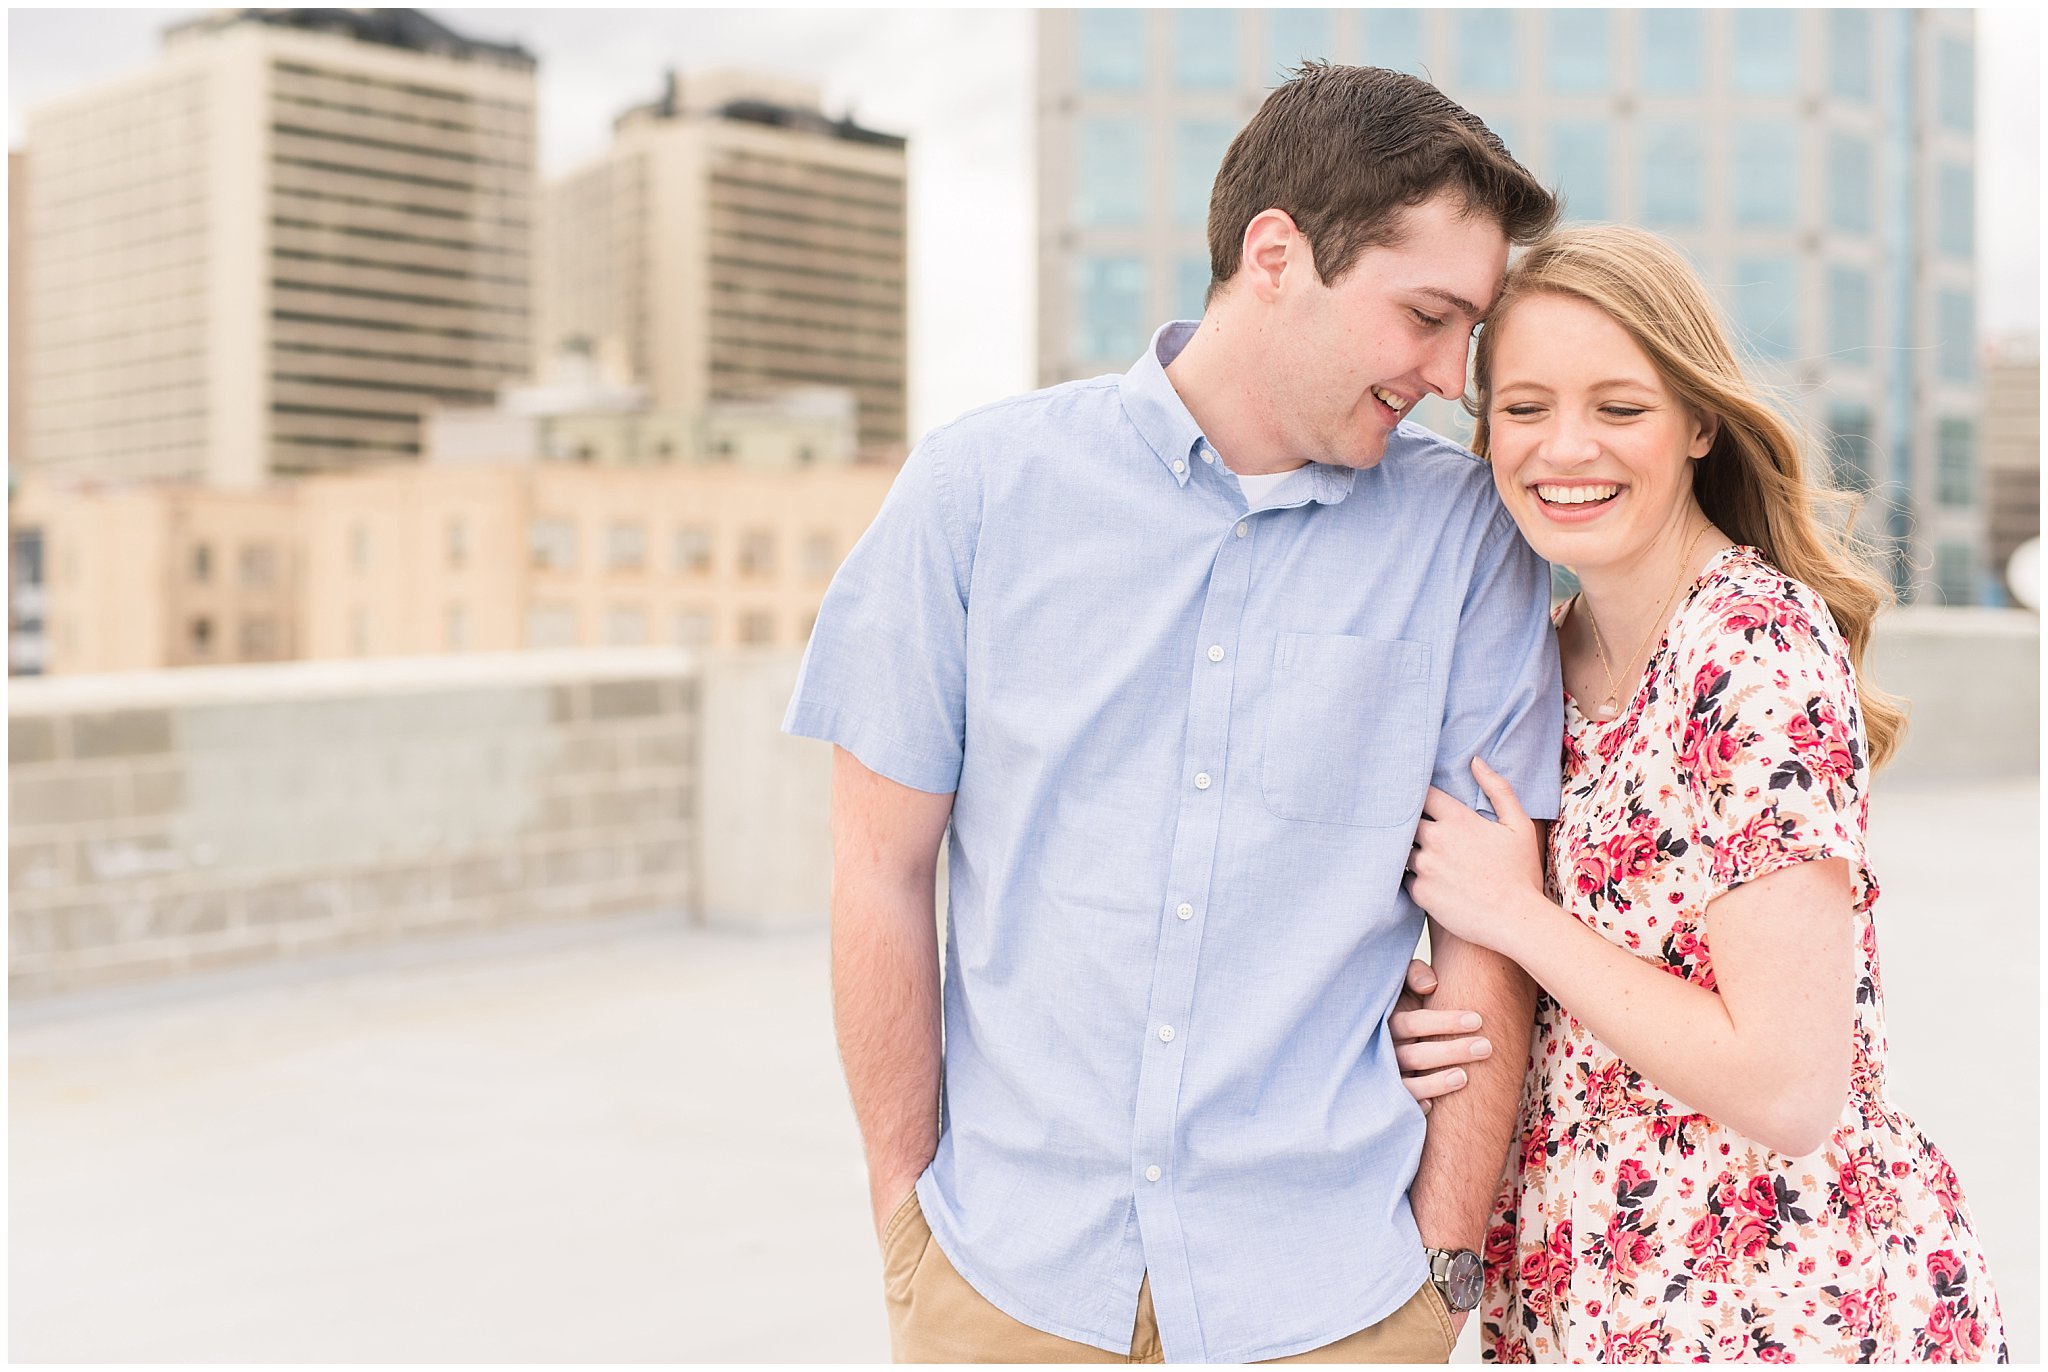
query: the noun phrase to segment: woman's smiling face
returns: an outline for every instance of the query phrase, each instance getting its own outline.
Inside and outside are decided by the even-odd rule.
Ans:
[[[1487,398],[1488,454],[1499,493],[1530,545],[1542,556],[1584,575],[1588,570],[1629,568],[1661,540],[1693,520],[1692,462],[1712,448],[1714,426],[1697,418],[1669,391],[1647,354],[1623,328],[1599,308],[1579,298],[1541,292],[1513,302],[1505,318],[1492,322],[1491,392]]]

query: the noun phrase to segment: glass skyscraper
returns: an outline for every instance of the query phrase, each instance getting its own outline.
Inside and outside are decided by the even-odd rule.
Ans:
[[[1199,316],[1209,276],[1204,225],[1209,185],[1230,138],[1294,64],[1306,57],[1396,67],[1434,80],[1485,120],[1565,200],[1567,219],[1636,222],[1676,240],[1717,290],[1757,371],[1807,424],[1840,484],[1866,493],[1865,526],[1892,544],[1894,581],[1907,598],[1972,603],[1996,577],[1985,561],[1975,309],[1974,19],[1968,10],[1244,10],[1048,10],[1039,12],[1039,374],[1042,384],[1126,368],[1158,321]],[[1453,405],[1429,401],[1417,417],[1454,434],[1467,426]]]

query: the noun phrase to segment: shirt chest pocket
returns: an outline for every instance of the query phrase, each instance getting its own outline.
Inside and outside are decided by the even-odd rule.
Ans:
[[[1430,688],[1430,647],[1422,642],[1287,632],[1277,638],[1265,733],[1262,780],[1265,803],[1274,816],[1289,820],[1371,827],[1413,822],[1428,786],[1437,722],[1434,695]]]

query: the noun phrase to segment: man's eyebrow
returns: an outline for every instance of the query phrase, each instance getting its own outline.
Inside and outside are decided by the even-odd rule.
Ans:
[[[1471,302],[1445,289],[1432,286],[1416,287],[1416,293],[1427,296],[1463,314],[1475,322],[1483,322],[1486,312]]]

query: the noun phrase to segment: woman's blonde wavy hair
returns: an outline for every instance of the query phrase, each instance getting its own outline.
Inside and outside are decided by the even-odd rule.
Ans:
[[[1871,550],[1852,533],[1858,500],[1809,474],[1808,445],[1794,424],[1767,401],[1759,387],[1746,377],[1707,289],[1677,249],[1655,235],[1623,225],[1585,225],[1553,232],[1529,247],[1514,267],[1478,341],[1473,370],[1476,394],[1465,401],[1476,422],[1471,448],[1483,457],[1488,452],[1492,343],[1516,302],[1538,294],[1567,295],[1595,306],[1627,331],[1652,362],[1664,383],[1692,413],[1719,421],[1713,447],[1693,465],[1693,492],[1704,513],[1731,539],[1756,547],[1771,564],[1818,592],[1848,643],[1873,771],[1895,754],[1907,719],[1901,702],[1874,687],[1865,674],[1865,658],[1875,618],[1894,598]]]

